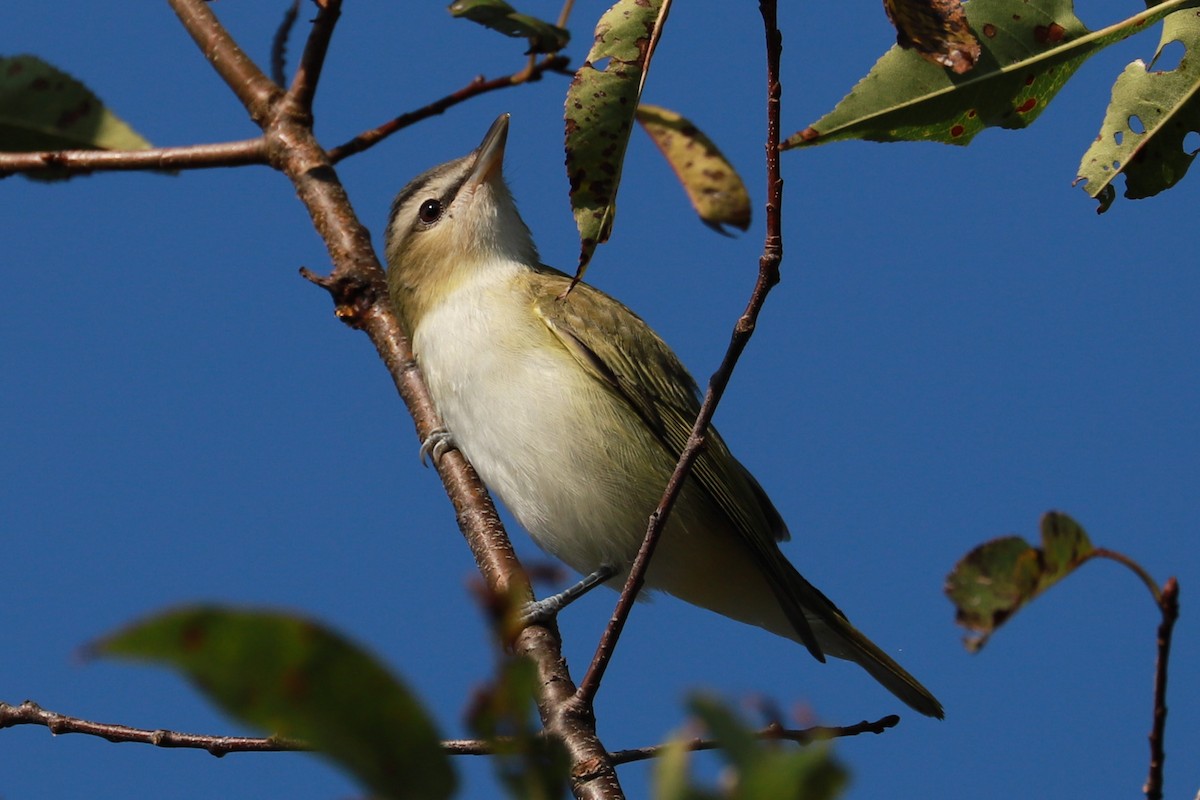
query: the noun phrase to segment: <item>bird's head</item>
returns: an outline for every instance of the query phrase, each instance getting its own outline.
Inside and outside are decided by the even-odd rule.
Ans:
[[[533,267],[540,261],[530,233],[522,219],[502,175],[503,160],[510,116],[506,113],[497,118],[478,147],[468,155],[433,168],[413,179],[394,199],[386,231],[385,244],[390,295],[411,331],[425,311],[457,286],[495,265],[512,261]]]

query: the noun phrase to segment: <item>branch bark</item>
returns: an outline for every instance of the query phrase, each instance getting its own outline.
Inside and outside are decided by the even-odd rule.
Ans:
[[[246,58],[203,0],[170,0],[186,29],[264,131],[270,163],[288,176],[326,245],[335,268],[328,277],[308,276],[331,293],[340,319],[368,334],[414,419],[420,440],[425,440],[440,423],[416,363],[408,339],[388,304],[384,275],[366,230],[358,220],[328,156],[315,137],[306,103],[308,88],[301,89],[281,103],[282,91]],[[582,714],[565,702],[576,691],[561,653],[561,643],[555,629],[533,626],[519,633],[514,649],[535,661],[541,681],[538,705],[547,732],[562,739],[572,757],[575,795],[582,800],[623,797],[612,763],[597,736],[591,714]],[[497,594],[532,599],[532,589],[513,552],[490,497],[470,464],[455,450],[438,460],[437,470],[455,510],[458,522],[489,588]],[[341,2],[327,0],[320,14],[329,16],[314,25],[304,54],[306,81],[314,83]]]
[[[1149,774],[1143,789],[1147,800],[1162,800],[1165,756],[1164,740],[1167,711],[1166,699],[1167,679],[1167,670],[1174,626],[1179,614],[1179,584],[1173,576],[1164,585],[1158,602],[1162,617],[1158,630],[1152,730],[1149,736],[1150,752]]]

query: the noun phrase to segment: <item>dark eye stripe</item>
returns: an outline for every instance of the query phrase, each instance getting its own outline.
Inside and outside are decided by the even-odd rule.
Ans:
[[[409,205],[416,197],[428,193],[432,186],[453,175],[453,181],[441,190],[439,199],[444,210],[448,207],[467,179],[470,172],[470,166],[467,162],[473,156],[467,156],[452,162],[429,170],[413,179],[398,193],[393,201],[387,223],[388,230],[392,227],[402,208]]]

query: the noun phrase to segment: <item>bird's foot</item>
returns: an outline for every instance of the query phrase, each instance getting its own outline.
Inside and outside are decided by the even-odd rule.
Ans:
[[[577,583],[552,596],[526,604],[521,610],[520,620],[523,627],[550,621],[564,608],[597,586],[612,578],[618,572],[615,567],[605,565],[585,577]]]
[[[435,466],[447,451],[457,448],[450,431],[444,427],[437,427],[420,443],[419,456],[422,466],[428,466],[426,458],[431,457]]]

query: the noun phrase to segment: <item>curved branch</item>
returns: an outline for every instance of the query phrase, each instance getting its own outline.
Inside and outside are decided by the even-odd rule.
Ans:
[[[333,32],[340,14],[341,0],[328,0],[320,5],[320,10],[312,26],[291,85],[287,93],[288,100],[294,103],[299,111],[307,115],[311,115],[312,104]]]
[[[489,92],[523,83],[536,82],[548,71],[568,75],[573,74],[566,68],[570,60],[563,56],[552,56],[544,59],[533,66],[513,74],[488,80],[479,75],[464,87],[421,108],[403,114],[373,129],[364,132],[344,143],[329,150],[330,161],[335,164],[347,157],[370,148],[391,134],[425,119],[442,113],[452,107],[472,98]]]
[[[286,62],[287,44],[298,17],[301,0],[293,0],[292,5],[286,10],[272,41],[271,54],[271,72],[272,78],[277,85],[282,86],[286,81]]]

